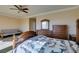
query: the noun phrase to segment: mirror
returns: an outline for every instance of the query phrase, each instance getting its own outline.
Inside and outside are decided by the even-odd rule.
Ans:
[[[45,19],[41,21],[41,29],[49,29],[49,20]]]

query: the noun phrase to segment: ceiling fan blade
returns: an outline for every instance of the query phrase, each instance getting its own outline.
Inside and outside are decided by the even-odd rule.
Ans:
[[[22,7],[22,5],[19,5],[19,7]]]
[[[23,8],[23,10],[30,10],[27,8]]]
[[[23,12],[28,13],[28,12],[23,10]]]
[[[21,5],[14,5],[19,11],[18,10],[18,14],[20,10],[21,11],[27,13],[28,13],[28,12],[24,10],[28,10],[28,8],[23,8],[23,6]]]
[[[20,10],[20,8],[16,5],[14,5],[14,6]]]
[[[11,8],[9,9],[13,10],[17,10],[19,9]]]

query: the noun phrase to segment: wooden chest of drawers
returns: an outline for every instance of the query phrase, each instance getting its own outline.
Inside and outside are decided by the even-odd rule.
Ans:
[[[76,42],[78,42],[79,44],[79,18],[76,23]]]
[[[67,39],[68,37],[68,30],[67,25],[53,25],[53,32],[52,30],[53,34],[53,37],[63,39]]]

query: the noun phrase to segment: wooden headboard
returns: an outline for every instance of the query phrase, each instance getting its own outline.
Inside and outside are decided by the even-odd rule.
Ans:
[[[26,40],[35,36],[37,36],[36,32],[32,31],[25,31],[27,32],[23,32],[18,38],[18,40],[14,34],[13,37],[13,48],[15,48],[17,44],[20,44]]]

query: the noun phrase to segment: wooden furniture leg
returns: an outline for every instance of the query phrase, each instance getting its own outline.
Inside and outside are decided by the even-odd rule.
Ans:
[[[3,33],[0,33],[1,38],[5,37],[3,35]]]
[[[13,35],[13,40],[12,41],[13,45],[11,46],[13,46],[13,50],[16,46],[16,37],[17,36]]]

